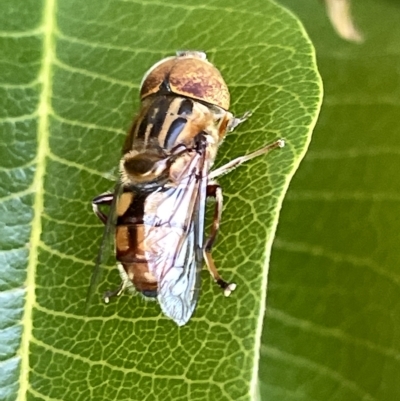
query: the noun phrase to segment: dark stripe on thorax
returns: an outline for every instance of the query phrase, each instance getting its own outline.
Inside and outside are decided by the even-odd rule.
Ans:
[[[193,101],[189,99],[183,99],[179,108],[178,113],[181,116],[186,116],[192,114],[193,108]]]
[[[193,113],[194,104],[192,100],[182,97],[168,95],[170,96],[157,96],[149,106],[146,111],[142,113],[142,118],[138,121],[136,134],[135,137],[142,140],[145,144],[154,143],[155,138],[159,145],[167,149],[171,149],[176,143],[180,134],[186,135],[185,127],[187,128],[188,121]]]
[[[165,122],[167,114],[170,108],[170,105],[174,98],[170,96],[163,97],[165,96],[159,98],[154,110],[154,115],[153,112],[149,122],[152,126],[150,130],[149,137],[146,139],[153,138],[157,138]]]
[[[142,110],[141,119],[137,123],[137,129],[135,133],[135,138],[141,139],[145,143],[147,143],[150,137],[157,137],[161,129],[163,124],[172,100],[171,96],[158,96],[153,99],[152,103],[148,105],[146,109]]]
[[[144,114],[142,119],[139,124],[135,137],[140,139],[145,140],[146,132],[148,125],[148,114]]]
[[[187,123],[187,122],[186,118],[179,117],[174,120],[170,126],[167,132],[164,144],[165,149],[170,149],[174,146],[177,139],[182,132],[185,127]]]

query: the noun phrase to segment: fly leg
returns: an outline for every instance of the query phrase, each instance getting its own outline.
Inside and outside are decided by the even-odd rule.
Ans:
[[[229,132],[233,131],[236,127],[245,121],[250,117],[251,117],[252,113],[251,111],[246,111],[242,117],[232,117],[229,121],[227,127],[227,128]]]
[[[108,215],[107,215],[100,210],[100,206],[111,206],[114,199],[114,194],[107,192],[95,197],[92,201],[92,207],[94,212],[99,219],[105,224],[107,224]],[[103,296],[104,303],[109,303],[111,297],[120,296],[122,293],[128,286],[129,279],[128,279],[124,270],[122,266],[118,262],[118,269],[122,278],[122,282],[117,289],[113,290],[106,291]],[[126,277],[122,276],[121,270],[122,270]]]
[[[108,304],[110,300],[111,297],[116,297],[120,296],[125,288],[124,282],[121,282],[117,289],[113,290],[110,290],[106,291],[103,295],[103,299],[106,304]]]
[[[276,148],[281,148],[285,146],[285,142],[282,138],[276,141],[247,155],[243,156],[237,158],[232,160],[226,164],[213,171],[209,175],[209,179],[213,179],[234,169],[245,162],[259,156],[267,153],[272,150]]]
[[[103,299],[105,303],[109,303],[111,297],[117,297],[121,295],[125,289],[133,287],[132,283],[124,269],[122,264],[118,263],[117,265],[122,281],[121,283],[116,290],[110,290],[105,292],[103,296]]]
[[[110,206],[112,203],[114,198],[114,194],[112,193],[107,192],[100,195],[99,195],[92,200],[92,207],[93,211],[100,220],[105,224],[106,224],[108,217],[106,214],[101,211],[99,207],[103,205],[105,205]]]
[[[211,275],[215,281],[224,291],[224,296],[229,296],[231,292],[235,290],[237,284],[226,282],[219,274],[215,265],[213,258],[211,254],[212,248],[216,238],[219,228],[222,212],[223,200],[222,191],[221,187],[217,184],[211,182],[207,187],[207,197],[214,197],[216,201],[215,206],[214,213],[213,222],[210,235],[206,241],[203,252],[205,261],[208,269]]]

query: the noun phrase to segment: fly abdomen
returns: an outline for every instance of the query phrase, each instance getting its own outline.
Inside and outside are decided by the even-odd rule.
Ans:
[[[139,194],[135,194],[131,192],[125,192],[120,196],[117,207],[119,214],[117,221],[115,241],[116,253],[116,259],[122,266],[128,278],[138,292],[142,292],[144,296],[153,297],[157,295],[157,280],[149,271],[148,261],[146,259],[144,244],[145,230],[143,222],[144,205],[147,195]]]
[[[153,297],[157,292],[157,280],[152,273],[149,272],[149,267],[145,255],[143,235],[144,235],[144,228],[143,224],[131,224],[127,225],[119,225],[116,229],[116,260],[121,263],[129,279],[133,284],[137,291],[142,292],[144,296]],[[154,295],[145,295],[147,294],[152,294]]]

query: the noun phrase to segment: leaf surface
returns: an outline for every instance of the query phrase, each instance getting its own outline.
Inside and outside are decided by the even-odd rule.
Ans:
[[[400,300],[399,296],[400,256],[398,241],[400,228],[399,209],[400,190],[399,169],[399,115],[400,81],[399,77],[400,5],[395,1],[353,1],[352,15],[366,42],[359,45],[346,42],[337,37],[326,16],[323,6],[311,1],[286,0],[281,3],[288,5],[301,17],[315,45],[325,89],[325,99],[309,152],[291,185],[284,203],[272,255],[265,329],[263,334],[260,373],[261,400],[300,401],[364,401],[369,400],[390,401],[400,399],[399,373],[400,367]]]
[[[1,327],[0,400],[8,400],[220,400],[250,400],[255,392],[261,328],[264,312],[269,255],[282,199],[291,178],[307,148],[321,101],[321,84],[316,68],[312,46],[295,18],[270,1],[239,2],[219,1],[194,2],[118,1],[17,1],[5,0],[2,5],[0,41],[1,141],[1,253],[2,262],[0,287]],[[239,115],[252,109],[253,117],[227,138],[221,149],[217,165],[283,137],[288,142],[285,148],[253,161],[220,179],[225,194],[225,207],[221,231],[214,256],[220,270],[227,279],[234,279],[239,289],[227,300],[204,271],[201,299],[193,319],[182,329],[163,316],[158,305],[127,294],[105,306],[101,300],[101,292],[120,284],[116,268],[109,269],[100,286],[97,299],[85,314],[85,297],[103,228],[91,211],[90,201],[95,195],[114,187],[109,178],[118,162],[125,133],[138,106],[138,88],[143,74],[155,62],[179,49],[205,49],[210,59],[222,72],[231,90],[233,112]]]

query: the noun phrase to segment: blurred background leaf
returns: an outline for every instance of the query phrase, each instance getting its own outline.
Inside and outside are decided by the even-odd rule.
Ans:
[[[364,44],[352,44],[339,38],[331,26],[322,4],[312,0],[280,0],[301,18],[316,48],[318,63],[325,87],[324,103],[309,152],[291,185],[284,203],[272,256],[269,282],[267,311],[263,335],[260,372],[260,391],[262,400],[299,401],[358,401],[362,400],[391,401],[400,399],[399,373],[400,369],[400,249],[399,245],[400,217],[399,133],[400,91],[400,2],[388,0],[352,1],[352,15],[364,38]]]
[[[0,14],[1,168],[1,256],[0,400],[8,400],[164,400],[250,400],[256,388],[261,327],[264,314],[269,253],[283,196],[291,178],[306,150],[321,102],[321,85],[311,44],[297,20],[272,2],[263,0],[247,2],[178,0],[174,3],[157,1],[113,0],[62,1],[4,0]],[[199,307],[188,325],[180,328],[162,315],[157,304],[126,295],[106,306],[101,301],[101,292],[120,283],[114,266],[107,272],[87,316],[85,312],[85,297],[103,227],[91,211],[90,199],[113,186],[109,178],[118,163],[122,142],[138,104],[139,83],[147,68],[163,57],[174,53],[178,49],[204,49],[223,74],[232,92],[232,109],[237,115],[253,109],[253,117],[226,139],[221,150],[218,165],[281,137],[286,138],[287,146],[248,164],[221,178],[220,182],[225,192],[225,210],[215,258],[225,277],[238,282],[238,290],[226,300],[205,271]]]

